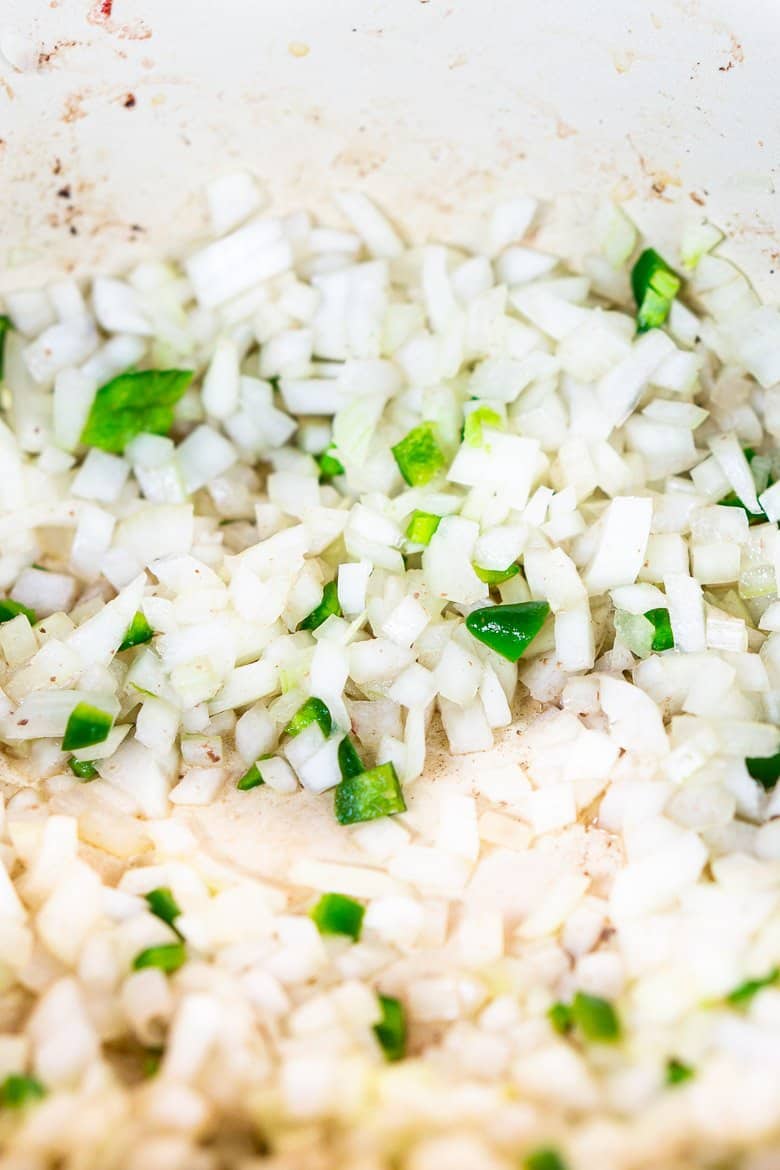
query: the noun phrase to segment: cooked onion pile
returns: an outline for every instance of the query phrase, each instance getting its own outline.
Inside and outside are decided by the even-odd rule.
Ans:
[[[4,363],[0,454],[0,737],[4,750],[0,859],[0,1160],[2,1170],[512,1170],[679,1170],[727,1165],[768,1170],[780,1164],[780,788],[780,313],[759,303],[745,276],[716,253],[721,233],[697,224],[672,257],[642,246],[624,213],[611,207],[581,275],[528,243],[537,206],[524,196],[494,210],[477,253],[438,245],[412,247],[361,193],[337,196],[343,227],[317,226],[306,213],[264,218],[255,181],[236,174],[208,189],[213,238],[180,264],[144,262],[127,275],[9,294],[0,321]]]

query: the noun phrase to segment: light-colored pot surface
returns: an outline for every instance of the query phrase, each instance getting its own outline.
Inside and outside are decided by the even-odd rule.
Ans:
[[[201,184],[220,172],[247,166],[265,179],[274,205],[322,207],[332,187],[358,184],[395,212],[413,234],[465,239],[473,216],[498,197],[519,189],[562,198],[550,237],[568,249],[583,243],[578,230],[589,225],[594,198],[616,194],[661,243],[682,215],[706,213],[731,235],[730,251],[748,270],[765,296],[777,288],[778,215],[773,176],[780,150],[776,65],[776,5],[770,0],[591,1],[465,0],[238,0],[222,6],[207,0],[53,0],[49,5],[5,0],[0,18],[0,149],[4,209],[0,229],[0,289],[38,283],[58,269],[120,268],[144,251],[174,250],[199,227]]]

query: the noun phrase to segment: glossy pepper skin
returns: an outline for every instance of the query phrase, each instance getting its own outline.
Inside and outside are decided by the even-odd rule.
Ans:
[[[645,249],[638,258],[631,272],[632,289],[637,306],[637,330],[641,333],[660,326],[666,321],[673,301],[681,286],[681,280],[655,249]]]
[[[405,811],[406,806],[400,784],[393,764],[388,762],[358,774],[345,777],[336,788],[334,809],[337,821],[342,824],[349,824],[371,820]]]
[[[466,619],[466,626],[472,635],[509,661],[516,662],[541,630],[550,611],[549,605],[542,600],[485,607],[471,612]]]

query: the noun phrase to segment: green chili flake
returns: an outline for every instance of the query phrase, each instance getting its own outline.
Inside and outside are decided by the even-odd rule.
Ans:
[[[477,576],[481,581],[490,585],[499,585],[519,574],[520,568],[518,564],[513,563],[503,570],[486,569],[476,565],[472,566]]]
[[[166,973],[175,973],[186,961],[186,949],[183,942],[175,942],[173,943],[156,945],[142,950],[135,958],[132,965],[134,970],[139,970],[147,968],[157,968]]]
[[[238,781],[236,786],[239,791],[247,791],[265,784],[256,761],[243,775]]]
[[[659,652],[674,648],[674,640],[668,608],[660,607],[645,612],[643,616],[652,624],[654,631],[651,647],[653,651]]]
[[[523,1165],[523,1170],[566,1170],[566,1165],[563,1159],[553,1147],[544,1147],[534,1151],[525,1158]]]
[[[673,301],[681,286],[680,278],[654,249],[645,249],[638,258],[631,272],[631,284],[637,307],[637,328],[640,333],[660,326],[666,321]]]
[[[341,615],[341,607],[338,600],[337,585],[336,581],[330,581],[324,587],[322,597],[318,605],[298,625],[297,630],[314,630],[324,623],[329,616],[336,615]]]
[[[332,718],[329,709],[321,699],[312,696],[303,704],[292,718],[284,730],[284,734],[295,737],[307,728],[312,722],[316,722],[326,738],[330,735],[332,728]]]
[[[40,1100],[47,1094],[44,1086],[37,1078],[21,1074],[8,1074],[0,1084],[0,1108],[18,1109]]]
[[[351,739],[346,735],[341,741],[338,748],[337,757],[342,779],[348,779],[362,774],[365,769],[358,753]]]
[[[550,611],[549,605],[542,600],[485,607],[472,611],[466,619],[466,627],[474,637],[511,662],[516,662],[541,630]]]
[[[411,486],[422,486],[430,482],[445,466],[445,457],[438,444],[434,424],[430,422],[423,422],[408,433],[405,437],[392,447],[392,452],[404,480]]]
[[[765,988],[775,985],[780,979],[780,968],[774,966],[766,976],[748,980],[739,985],[726,996],[726,1002],[731,1006],[740,1008],[747,1007],[757,993]]]
[[[4,356],[6,335],[12,328],[12,323],[10,319],[7,315],[0,315],[0,381],[2,381],[4,374]]]
[[[144,895],[152,915],[153,914],[176,930],[175,923],[176,918],[181,914],[181,910],[176,901],[169,887],[158,887]]]
[[[688,1081],[695,1076],[695,1069],[676,1058],[672,1057],[667,1060],[665,1068],[665,1084],[670,1087],[675,1087]]]
[[[31,625],[35,624],[37,620],[37,615],[32,609],[20,603],[9,598],[0,599],[0,624],[4,623],[11,620],[21,614],[27,618]]]
[[[141,611],[137,611],[126,631],[123,639],[118,649],[120,652],[135,646],[149,642],[152,638],[154,633],[145,616]]]
[[[407,1037],[407,1027],[404,1006],[397,998],[386,996],[379,994],[378,999],[382,1014],[379,1022],[373,1026],[373,1030],[388,1062],[397,1062],[405,1057]]]
[[[572,1020],[587,1040],[600,1043],[610,1043],[619,1040],[621,1035],[620,1021],[614,1008],[606,999],[577,991],[571,1004]]]
[[[780,752],[772,756],[747,758],[745,763],[750,776],[758,782],[767,791],[773,789],[780,778]]]
[[[504,429],[504,421],[499,413],[487,406],[481,406],[464,415],[463,440],[468,446],[482,447],[484,442],[483,430],[485,426],[495,429]]]
[[[441,520],[440,516],[416,509],[411,516],[406,531],[406,538],[413,543],[423,545],[428,545]]]
[[[551,1005],[547,1012],[547,1016],[554,1030],[561,1035],[567,1035],[573,1028],[573,1019],[571,1006],[565,1003],[559,1001]]]
[[[72,751],[104,742],[112,728],[114,717],[110,714],[85,702],[80,702],[75,706],[68,720],[61,746],[63,751]]]
[[[83,445],[97,447],[112,453],[121,454],[128,443],[140,433],[167,435],[173,423],[175,405],[187,390],[194,376],[191,370],[168,369],[164,370],[133,371],[122,373],[99,388],[95,396],[81,439]]]
[[[356,941],[360,938],[365,909],[360,903],[349,897],[336,893],[327,893],[322,895],[316,904],[310,911],[310,915],[321,934],[345,935]]]
[[[73,774],[80,779],[86,781],[93,780],[98,776],[98,772],[93,762],[88,760],[77,760],[74,756],[68,760],[68,765]]]
[[[320,473],[320,479],[322,483],[344,474],[345,469],[340,460],[331,453],[335,448],[331,445],[317,457],[317,461]]]
[[[353,776],[345,777],[335,789],[335,818],[343,825],[372,820],[383,816],[396,814],[407,810],[401,787],[393,764],[388,762]]]

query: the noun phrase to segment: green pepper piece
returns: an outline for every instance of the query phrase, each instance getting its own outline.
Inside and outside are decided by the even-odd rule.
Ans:
[[[238,781],[236,786],[239,791],[247,791],[252,789],[265,783],[260,772],[257,761],[243,774],[243,775]]]
[[[61,746],[63,751],[71,751],[94,745],[105,741],[113,725],[114,719],[110,714],[85,702],[80,702],[75,706],[68,720]]]
[[[559,1001],[551,1005],[547,1012],[547,1016],[554,1030],[560,1035],[566,1035],[573,1029],[573,1019],[571,1006],[565,1003]]]
[[[187,957],[184,942],[176,942],[149,947],[140,952],[133,961],[133,970],[139,970],[151,967],[157,968],[166,973],[172,973],[178,970],[185,962]]]
[[[680,278],[654,249],[646,249],[641,253],[632,270],[631,277],[632,288],[637,307],[637,328],[640,333],[660,326],[666,321],[673,301],[681,286]]]
[[[175,923],[176,918],[182,913],[171,891],[168,887],[157,887],[145,895],[145,899],[150,909],[151,913],[176,930]]]
[[[35,1077],[13,1073],[6,1076],[0,1084],[0,1108],[20,1109],[43,1098],[46,1094],[46,1090],[43,1084]]]
[[[620,1039],[621,1033],[620,1021],[612,1004],[605,999],[577,991],[571,1004],[572,1020],[587,1040],[600,1043],[611,1043]]]
[[[310,916],[322,934],[346,935],[356,941],[360,938],[365,908],[359,902],[347,896],[336,893],[327,893],[322,895],[310,912]]]
[[[667,1060],[665,1071],[665,1084],[670,1087],[675,1087],[691,1079],[695,1076],[695,1071],[691,1066],[687,1065],[676,1058],[672,1057]]]
[[[566,1170],[566,1166],[563,1160],[556,1150],[551,1147],[544,1147],[534,1151],[527,1156],[523,1164],[523,1170]]]
[[[499,585],[519,574],[520,568],[518,564],[513,563],[503,570],[498,570],[488,569],[475,565],[473,567],[476,574],[481,581],[490,585]]]
[[[336,581],[330,581],[324,587],[320,603],[298,624],[297,630],[314,630],[324,623],[327,618],[333,615],[341,615],[341,608],[338,598]]]
[[[0,624],[11,620],[20,614],[24,615],[33,626],[36,622],[37,618],[36,612],[24,605],[9,598],[0,599]]]
[[[404,1005],[396,998],[379,994],[378,998],[382,1013],[381,1020],[372,1028],[388,1062],[395,1062],[403,1059],[406,1051],[407,1033],[406,1019]]]
[[[733,1007],[743,1008],[747,1006],[758,992],[765,988],[775,985],[780,979],[780,968],[774,967],[767,975],[746,981],[734,988],[726,997],[726,1002]]]
[[[6,335],[12,328],[12,323],[10,319],[7,315],[0,315],[0,383],[4,375],[4,356]]]
[[[423,422],[412,430],[391,449],[399,469],[405,481],[411,486],[423,486],[432,480],[445,466],[445,457],[438,444],[434,424],[430,422]]]
[[[670,620],[669,609],[660,607],[645,612],[643,616],[654,626],[654,633],[651,645],[652,650],[656,652],[665,651],[674,647],[674,638]]]
[[[126,631],[118,650],[120,652],[135,646],[149,642],[152,638],[154,633],[145,616],[141,611],[137,611]]]
[[[320,472],[320,481],[325,482],[344,474],[345,469],[340,460],[330,453],[335,449],[332,445],[316,457]]]
[[[388,762],[353,776],[345,777],[335,789],[335,815],[340,824],[348,824],[366,821],[406,811],[406,806],[401,787],[393,764]]]
[[[780,752],[772,756],[747,758],[745,761],[747,769],[751,777],[761,784],[766,791],[774,788],[780,776]]]
[[[483,430],[485,426],[495,429],[504,429],[504,422],[500,414],[488,406],[481,406],[465,415],[463,431],[463,440],[468,446],[481,447],[484,441]]]
[[[299,708],[284,730],[284,734],[295,737],[313,722],[317,723],[325,737],[329,736],[332,729],[332,717],[326,704],[319,698],[312,696]]]
[[[193,370],[163,370],[131,371],[122,373],[99,388],[93,401],[87,421],[81,436],[81,442],[86,446],[98,447],[112,453],[121,454],[128,443],[140,433],[167,435],[173,423],[175,405],[187,390],[193,378]]]
[[[98,776],[98,772],[93,762],[87,760],[83,761],[77,760],[74,756],[68,760],[68,765],[73,774],[80,779],[87,781],[94,779]]]
[[[542,600],[485,607],[472,611],[466,619],[466,626],[473,636],[506,659],[513,662],[517,661],[540,631],[550,611],[549,605]]]
[[[413,543],[427,546],[438,527],[441,520],[440,516],[416,509],[411,516],[405,534],[407,539]]]
[[[364,766],[354,745],[349,737],[345,736],[339,744],[337,756],[342,778],[347,779],[361,774],[365,771]]]

